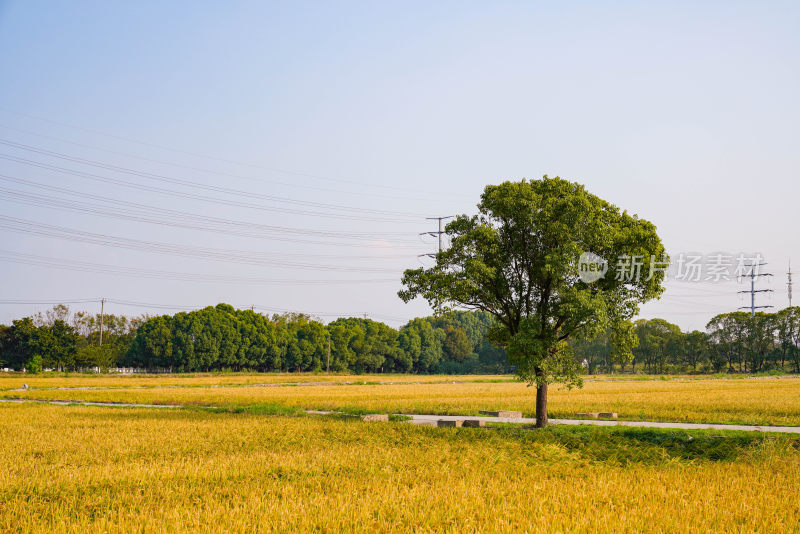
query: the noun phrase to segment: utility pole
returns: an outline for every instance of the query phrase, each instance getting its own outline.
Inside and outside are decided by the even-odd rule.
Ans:
[[[101,304],[100,325],[99,346],[102,346],[103,338],[104,313],[104,304],[105,300],[103,297],[101,300]]]
[[[789,308],[793,307],[792,306],[792,279],[791,262],[789,259],[789,267],[787,275],[788,277],[787,285],[788,293]]]
[[[772,274],[766,273],[759,273],[757,269],[767,263],[754,262],[748,266],[750,269],[748,273],[741,276],[750,278],[750,282],[751,288],[748,290],[739,291],[740,294],[749,293],[751,297],[751,305],[738,308],[741,309],[750,309],[751,313],[751,317],[754,317],[756,309],[761,309],[772,308],[775,306],[767,305],[755,306],[755,297],[756,293],[770,293],[774,291],[770,289],[755,289],[755,280],[760,276],[772,276]]]
[[[438,231],[434,231],[422,232],[418,235],[429,235],[438,238],[438,252],[440,253],[442,250],[442,235],[445,233],[443,229],[442,221],[455,217],[451,215],[452,216],[436,217],[426,217],[427,220],[438,220]],[[430,257],[435,259],[436,254],[432,253],[418,255],[421,256],[425,256]]]
[[[330,337],[329,335],[327,342],[327,362],[326,373],[330,374],[330,363],[331,343]]]
[[[421,232],[419,235],[430,235],[438,238],[438,249],[437,253],[427,253],[418,255],[418,257],[428,257],[436,260],[438,254],[442,252],[442,236],[444,233],[442,222],[448,219],[456,217],[450,214],[450,216],[436,217],[427,217],[426,220],[434,220],[438,221],[438,231]],[[437,317],[441,311],[441,305],[437,304],[434,310]]]

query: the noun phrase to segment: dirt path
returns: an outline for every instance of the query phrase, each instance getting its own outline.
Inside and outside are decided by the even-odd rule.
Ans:
[[[721,424],[656,422],[642,421],[608,420],[554,419],[550,419],[550,424],[565,425],[622,426],[653,428],[696,430],[702,429],[760,432],[773,432],[795,434],[800,434],[800,426],[768,426]],[[113,407],[144,408],[184,408],[184,405],[147,404],[81,401],[71,401],[28,399],[0,399],[0,403],[40,403],[64,406],[73,405]],[[534,424],[536,420],[532,418],[517,418],[482,416],[466,416],[423,414],[401,414],[410,417],[412,423],[424,424],[441,420],[449,420],[453,421],[469,419],[479,419],[486,422],[528,424]],[[329,414],[334,412],[307,410],[313,414]]]

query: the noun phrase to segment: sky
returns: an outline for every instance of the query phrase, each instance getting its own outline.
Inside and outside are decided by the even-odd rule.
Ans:
[[[327,322],[339,316],[366,316],[396,327],[431,310],[423,300],[404,303],[397,297],[402,270],[426,264],[418,255],[436,251],[433,217],[474,212],[484,186],[510,180],[558,176],[585,184],[591,192],[654,223],[672,259],[700,256],[707,269],[713,255],[763,257],[771,277],[759,278],[757,304],[787,307],[786,273],[792,257],[800,273],[797,210],[800,187],[800,31],[800,4],[793,2],[429,2],[160,2],[0,1],[0,324],[67,301],[72,309],[99,312],[102,297],[108,314],[172,313],[222,302],[267,313],[300,310]],[[698,282],[669,277],[663,299],[643,305],[640,317],[662,317],[687,329],[702,329],[713,315],[749,305],[737,280],[708,280],[706,271]]]

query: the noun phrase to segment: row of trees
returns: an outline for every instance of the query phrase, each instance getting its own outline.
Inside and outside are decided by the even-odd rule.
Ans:
[[[482,312],[452,312],[443,316],[414,319],[398,331],[383,323],[364,318],[340,318],[326,325],[304,314],[285,314],[268,317],[249,310],[237,310],[225,303],[198,311],[152,318],[141,326],[123,363],[133,367],[170,369],[180,371],[239,370],[316,372],[326,370],[337,372],[399,372],[432,373],[506,372],[510,370],[504,353],[493,348],[484,340],[492,322],[490,316]]]
[[[775,313],[757,313],[753,316],[744,312],[734,312],[717,315],[707,324],[705,332],[700,331],[682,332],[678,326],[662,319],[639,320],[634,323],[634,330],[637,340],[629,370],[636,373],[637,369],[652,373],[685,372],[730,372],[753,373],[775,371],[792,371],[800,374],[800,307],[790,307]],[[602,333],[594,338],[578,340],[574,346],[576,357],[587,365],[590,373],[627,369],[628,361],[616,361],[608,333]]]
[[[0,327],[0,367],[34,370],[44,367],[60,370],[115,366],[169,370],[178,372],[223,370],[374,372],[451,373],[510,372],[505,353],[491,346],[484,338],[493,321],[487,313],[458,311],[440,316],[414,319],[398,331],[383,323],[362,318],[340,318],[326,325],[303,314],[264,315],[248,310],[237,310],[226,303],[196,311],[168,316],[132,319],[110,315],[103,316],[103,341],[100,345],[100,317],[80,312],[70,316],[67,306],[58,306],[45,314],[14,321],[10,327]]]
[[[96,367],[107,368],[115,366],[127,353],[139,327],[147,318],[130,319],[126,317],[108,314],[102,317],[82,312],[71,314],[67,305],[57,305],[47,312],[13,321],[11,326],[0,325],[0,367],[36,371],[42,368],[50,368],[59,370],[92,368]],[[103,341],[100,345],[101,321]]]
[[[470,374],[511,372],[506,352],[486,341],[494,319],[486,312],[453,311],[442,315],[414,319],[398,330],[380,322],[359,318],[340,318],[326,325],[300,313],[267,316],[221,304],[197,311],[167,316],[134,318],[111,315],[103,316],[103,342],[100,346],[100,316],[79,312],[71,315],[67,306],[59,305],[48,312],[14,321],[11,326],[0,326],[0,367],[63,370],[114,367],[118,366],[179,371],[246,370],[273,371],[392,372]],[[708,323],[706,331],[684,332],[676,325],[660,319],[634,321],[633,360],[620,360],[615,355],[610,330],[593,338],[576,340],[572,345],[576,361],[585,365],[590,374],[613,371],[658,373],[800,371],[800,307],[792,307],[773,314],[736,312],[717,315]]]

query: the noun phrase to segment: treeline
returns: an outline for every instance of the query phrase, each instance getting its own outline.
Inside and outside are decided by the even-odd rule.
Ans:
[[[754,317],[744,311],[717,315],[708,322],[705,331],[682,332],[678,326],[661,319],[639,320],[634,323],[638,346],[633,349],[634,360],[628,364],[615,361],[607,333],[590,340],[581,340],[573,347],[577,358],[584,363],[591,374],[619,371],[656,373],[717,372],[739,373],[784,372],[800,373],[800,307],[785,308],[777,313],[756,313]]]
[[[121,367],[180,372],[230,370],[319,372],[329,370],[335,372],[500,373],[511,372],[505,353],[485,342],[485,335],[492,323],[491,315],[483,312],[455,311],[441,316],[414,319],[399,330],[377,321],[359,318],[340,318],[326,325],[303,314],[262,315],[251,310],[237,310],[226,303],[200,310],[149,318],[128,319],[111,315],[104,316],[103,345],[99,343],[100,317],[80,312],[71,317],[66,306],[58,306],[46,314],[14,321],[11,326],[0,326],[0,367],[36,371],[42,368],[62,370]]]
[[[340,318],[326,325],[304,314],[263,315],[250,310],[237,310],[226,303],[196,311],[153,317],[130,318],[104,314],[101,345],[100,341],[101,316],[80,312],[73,314],[62,304],[47,312],[15,321],[10,326],[0,326],[0,367],[36,372],[41,369],[70,370],[123,367],[174,372],[213,371],[356,372],[385,372],[462,374],[511,372],[505,352],[491,345],[485,337],[494,320],[488,313],[477,311],[454,311],[438,316],[415,318],[398,330],[380,322],[362,318]],[[616,362],[608,333],[573,343],[574,355],[590,374],[618,372],[643,373],[800,372],[800,308],[792,307],[773,314],[736,312],[718,315],[708,323],[705,331],[684,332],[676,325],[662,319],[638,320],[634,325],[637,341],[632,362]]]
[[[34,373],[44,368],[58,370],[97,368],[105,369],[116,366],[128,351],[140,325],[147,317],[131,319],[107,313],[103,318],[103,341],[100,345],[101,316],[81,312],[71,314],[67,305],[57,305],[44,314],[39,314],[14,321],[10,326],[0,325],[0,368],[24,369]]]

